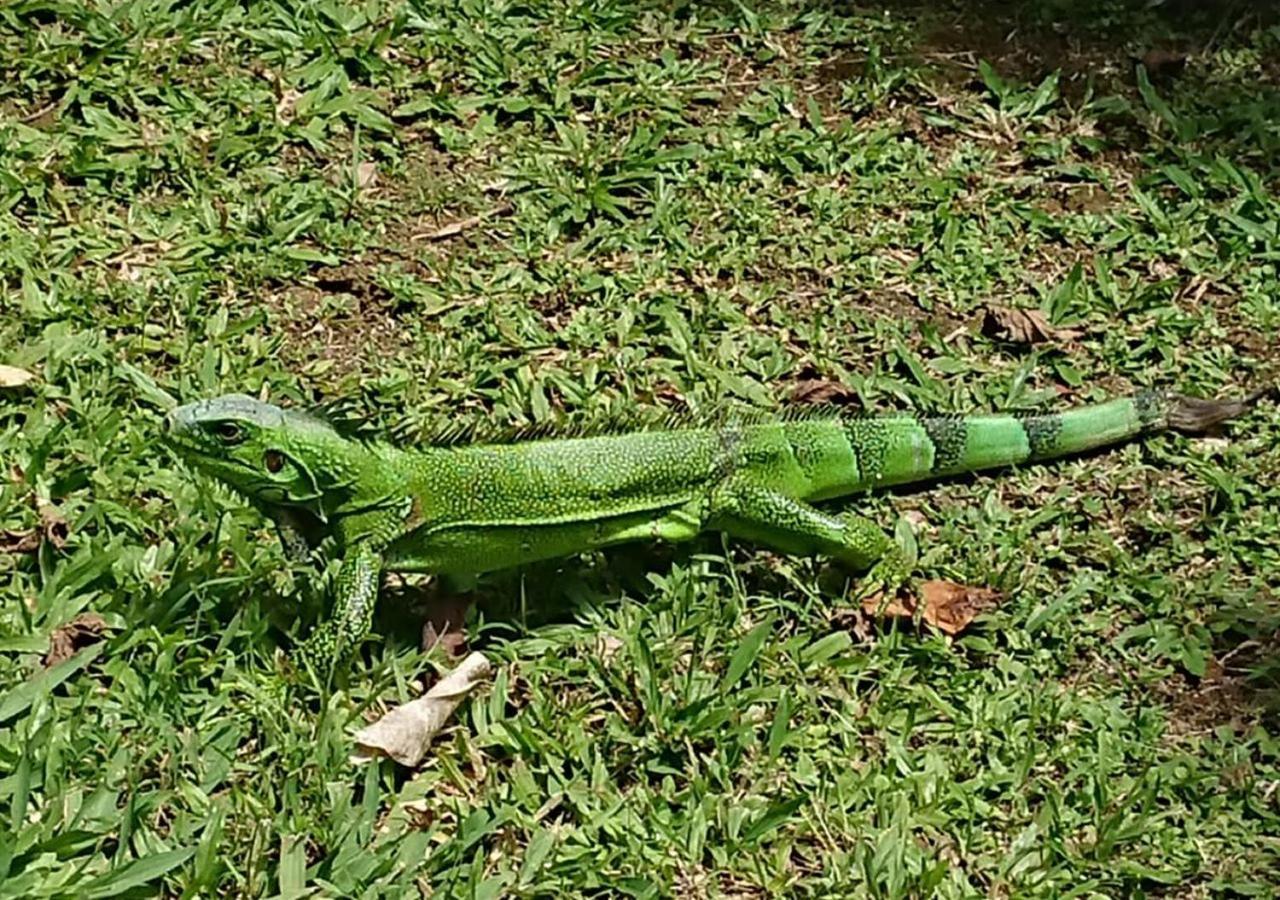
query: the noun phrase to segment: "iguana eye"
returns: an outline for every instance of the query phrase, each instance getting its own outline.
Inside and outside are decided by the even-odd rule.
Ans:
[[[233,422],[228,421],[218,422],[215,428],[215,432],[220,439],[227,443],[233,443],[238,441],[241,437],[241,428]]]
[[[267,450],[264,456],[264,464],[267,470],[273,474],[280,472],[284,465],[284,457],[278,450]]]

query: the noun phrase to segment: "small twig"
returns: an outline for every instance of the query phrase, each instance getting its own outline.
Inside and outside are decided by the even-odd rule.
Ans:
[[[36,110],[26,115],[19,118],[17,121],[23,124],[36,120],[57,107],[59,101],[55,100]]]
[[[456,236],[481,224],[489,218],[506,214],[512,211],[511,204],[504,204],[485,213],[475,215],[449,223],[433,232],[426,232],[415,234],[410,237],[410,241],[436,241],[445,240]]]

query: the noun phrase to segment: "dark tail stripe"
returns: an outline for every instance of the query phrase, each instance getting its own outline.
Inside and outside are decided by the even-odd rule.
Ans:
[[[963,464],[965,456],[967,427],[962,416],[924,416],[917,419],[933,443],[934,451],[932,471],[937,472],[949,471],[958,468]]]
[[[1061,414],[1030,414],[1018,418],[1026,434],[1031,458],[1050,456],[1056,453],[1063,426]]]

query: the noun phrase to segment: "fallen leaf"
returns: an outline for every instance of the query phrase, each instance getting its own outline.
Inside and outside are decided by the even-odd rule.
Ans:
[[[866,614],[908,618],[914,618],[918,609],[925,622],[949,635],[955,635],[961,632],[982,612],[996,605],[1000,595],[992,589],[964,585],[943,580],[925,581],[919,585],[919,598],[908,596],[893,597],[886,601],[880,592],[863,599],[863,609]]]
[[[373,162],[363,162],[358,165],[356,169],[356,175],[357,187],[361,189],[365,189],[376,185],[377,179],[377,164]]]
[[[44,539],[60,551],[65,546],[69,531],[69,525],[53,505],[46,503],[39,503],[38,508],[40,523],[40,529]]]
[[[281,92],[276,105],[276,114],[280,121],[286,124],[294,119],[296,103],[302,98],[302,93],[290,88]]]
[[[687,400],[676,386],[663,380],[657,384],[652,393],[653,399],[661,405],[668,407],[687,407]]]
[[[428,651],[438,646],[442,647],[449,656],[460,656],[466,649],[466,636],[463,626],[471,601],[464,598],[437,596],[432,599],[429,614],[422,628],[421,646],[424,651]]]
[[[6,530],[0,541],[0,552],[11,554],[22,554],[35,552],[40,544],[40,529],[31,529],[24,532]]]
[[[33,373],[23,369],[7,365],[0,364],[0,388],[11,388],[20,387],[32,381],[35,377]]]
[[[18,554],[36,552],[43,540],[60,550],[64,547],[69,533],[68,524],[53,505],[46,503],[38,503],[39,527],[25,531],[16,531],[6,530],[0,538],[0,552]]]
[[[407,767],[415,767],[423,758],[432,739],[446,723],[457,707],[466,697],[491,672],[491,664],[483,654],[474,651],[447,676],[416,700],[392,709],[377,721],[357,732],[354,738],[358,750],[349,757],[353,764],[368,762],[379,756],[386,756]]]
[[[992,339],[1015,344],[1034,344],[1057,341],[1069,341],[1081,336],[1080,330],[1054,327],[1040,310],[990,306],[985,310],[981,328],[982,334]]]
[[[596,655],[604,665],[610,664],[624,646],[624,642],[615,636],[601,632],[597,637],[594,649]]]
[[[97,613],[82,613],[70,621],[56,628],[50,636],[50,648],[42,661],[43,667],[48,668],[73,656],[78,650],[101,640],[106,626],[105,620]]]
[[[418,240],[439,241],[455,236],[481,223],[485,217],[479,215],[475,215],[459,220],[453,221],[432,232],[413,235],[411,239]]]
[[[805,378],[797,382],[790,399],[792,403],[817,405],[826,404],[846,405],[860,403],[859,397],[855,391],[842,383],[828,379],[813,377],[815,378]]]

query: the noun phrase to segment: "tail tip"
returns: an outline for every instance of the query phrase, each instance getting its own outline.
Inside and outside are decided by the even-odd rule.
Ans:
[[[1276,386],[1269,386],[1241,399],[1205,399],[1173,393],[1168,395],[1166,419],[1169,427],[1182,432],[1194,434],[1207,432],[1247,411],[1256,401],[1274,390]]]

